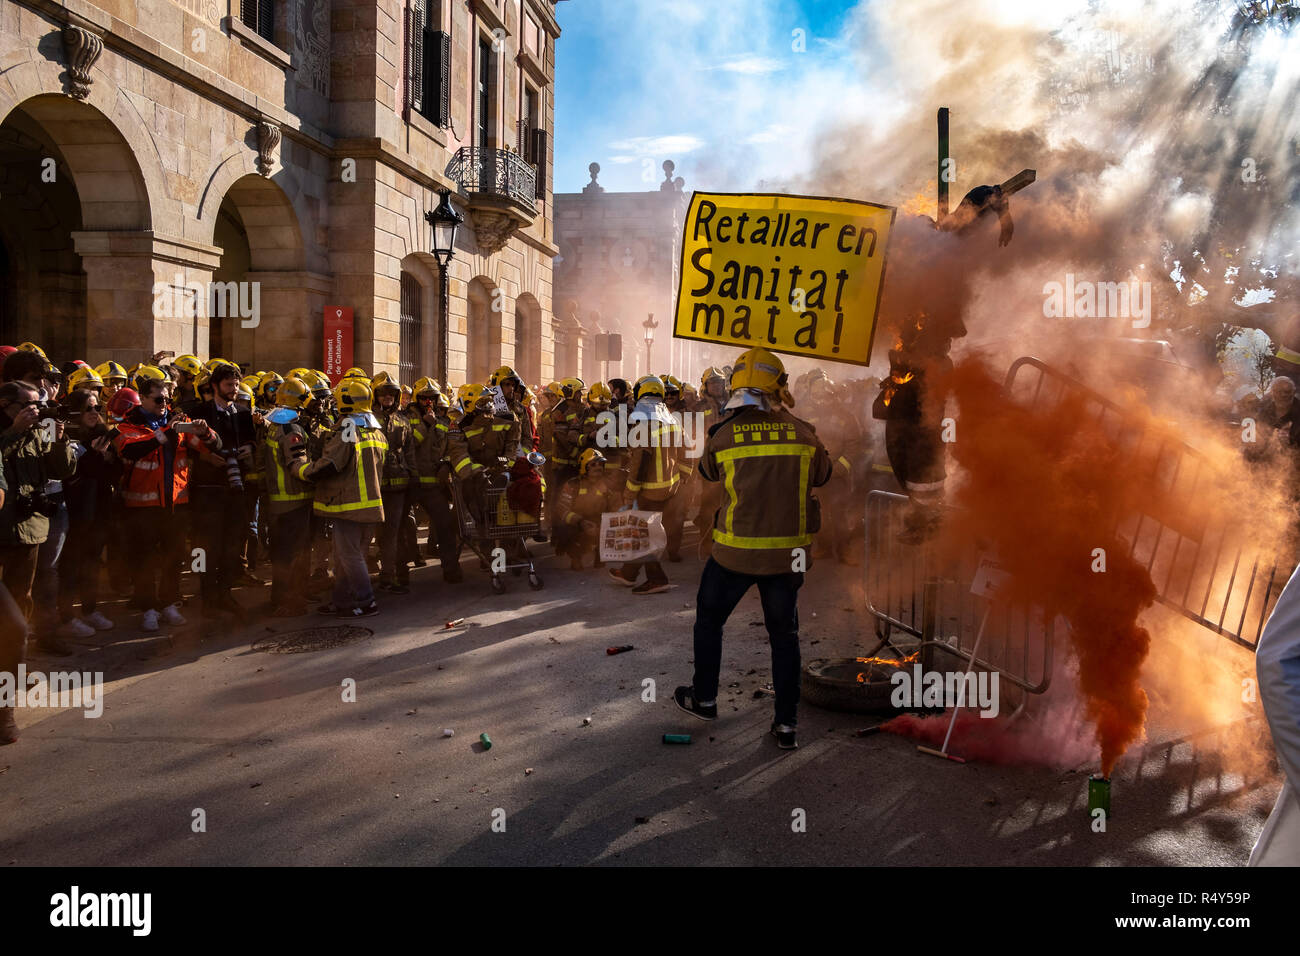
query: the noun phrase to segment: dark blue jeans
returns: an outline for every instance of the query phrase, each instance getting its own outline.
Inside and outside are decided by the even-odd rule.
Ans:
[[[788,573],[773,575],[750,575],[729,570],[710,557],[703,570],[697,597],[697,614],[694,629],[695,672],[693,682],[695,699],[716,701],[721,666],[723,626],[751,585],[757,584],[771,647],[776,722],[796,726],[799,696],[801,659],[798,642],[797,596],[804,579],[803,573]]]
[[[270,518],[272,574],[271,603],[276,607],[302,599],[305,592],[310,560],[310,541],[313,505],[308,501]]]

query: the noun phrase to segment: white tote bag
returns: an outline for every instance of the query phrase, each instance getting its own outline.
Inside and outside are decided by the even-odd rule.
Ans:
[[[666,546],[666,532],[663,526],[662,513],[649,511],[627,510],[602,514],[600,533],[600,557],[603,562],[626,562],[648,560],[658,557]]]

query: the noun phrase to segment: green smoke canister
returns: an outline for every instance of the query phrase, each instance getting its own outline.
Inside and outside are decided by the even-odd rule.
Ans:
[[[481,733],[479,739],[485,750],[490,750],[492,746],[492,741],[487,733]]]
[[[691,744],[691,736],[688,734],[675,734],[665,733],[662,738],[664,744]]]
[[[1111,813],[1111,783],[1110,779],[1099,774],[1095,774],[1089,777],[1088,792],[1088,809],[1090,817],[1096,809],[1101,809],[1108,819]]]

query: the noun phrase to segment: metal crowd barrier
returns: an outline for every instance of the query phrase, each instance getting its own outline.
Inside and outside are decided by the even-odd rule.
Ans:
[[[1000,673],[1000,678],[1033,694],[1042,694],[1050,686],[1058,621],[1048,620],[1042,608],[1008,606],[998,601],[990,608],[987,601],[971,592],[981,555],[974,544],[956,560],[941,566],[932,548],[899,542],[908,501],[905,495],[873,490],[866,498],[866,590],[868,611],[877,619],[880,643],[870,657],[887,645],[900,657],[920,651],[922,667],[928,670],[935,651],[943,651],[983,669]],[[974,652],[980,625],[986,609],[990,613],[978,654]]]
[[[1143,427],[1124,416],[1121,406],[1072,378],[1031,357],[1021,357],[1010,366],[1004,385],[1010,397],[1050,406],[1061,402],[1068,392],[1079,396],[1099,423],[1130,448],[1135,462],[1146,460],[1150,465],[1134,478],[1150,482],[1149,506],[1141,513],[1115,516],[1114,531],[1129,544],[1129,553],[1148,570],[1157,590],[1158,600],[1175,611],[1239,645],[1254,651],[1264,626],[1290,571],[1277,565],[1282,548],[1278,542],[1254,540],[1246,523],[1226,510],[1203,526],[1188,525],[1169,504],[1213,492],[1213,467],[1206,457],[1185,443]]]

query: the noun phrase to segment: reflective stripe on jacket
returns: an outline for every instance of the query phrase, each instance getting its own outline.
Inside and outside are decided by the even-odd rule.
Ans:
[[[581,435],[581,421],[585,406],[573,399],[563,399],[551,412],[553,448],[553,454],[550,460],[559,465],[576,465],[579,459]]]
[[[500,458],[514,459],[520,437],[520,423],[514,415],[496,415],[476,412],[462,418],[457,431],[451,433],[450,438],[452,449],[449,456],[456,478],[464,478],[476,470],[497,465]]]
[[[722,483],[723,499],[714,519],[712,557],[728,569],[747,574],[791,573],[795,559],[794,548],[804,549],[803,567],[811,567],[812,520],[812,489],[828,482],[832,469],[830,458],[812,426],[783,409],[767,412],[750,407],[722,420],[711,432],[698,470],[705,479]]]
[[[321,458],[316,462],[299,466],[298,475],[306,480],[323,471],[327,463],[337,469],[316,482],[314,500],[314,512],[321,516],[363,523],[382,523],[384,519],[382,500],[381,477],[388,446],[383,433],[379,428],[357,426],[351,430],[341,427],[350,420],[346,419],[327,438]],[[345,431],[353,435],[355,441],[344,441]]]
[[[452,428],[450,421],[446,416],[434,416],[435,420],[431,427],[422,417],[416,417],[412,423],[413,450],[409,458],[417,484],[438,484],[447,458],[450,436]]]
[[[644,424],[647,436],[646,445],[637,444],[629,448],[627,490],[640,498],[652,501],[665,501],[673,495],[684,473],[682,466],[684,451],[681,432],[677,425],[651,420]],[[638,432],[643,426],[638,422],[635,427]]]
[[[265,446],[265,473],[270,479],[268,491],[269,510],[273,514],[282,514],[311,503],[314,498],[314,492],[310,484],[300,477],[299,472],[302,466],[309,463],[307,455],[308,437],[303,428],[295,422],[281,425],[269,423],[264,436]]]
[[[164,447],[156,441],[151,428],[131,423],[122,423],[115,444],[120,456],[127,447],[150,441],[155,446],[141,458],[126,463],[121,488],[122,498],[126,507],[160,507],[187,504],[190,473],[190,450],[199,450],[205,446],[194,436],[175,433],[177,438],[168,490]],[[185,419],[178,419],[167,423],[164,430],[170,432],[173,425]]]

